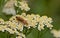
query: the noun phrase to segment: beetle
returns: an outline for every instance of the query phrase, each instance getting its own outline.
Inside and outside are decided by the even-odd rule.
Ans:
[[[28,25],[27,20],[26,20],[19,16],[16,16],[16,18],[17,20],[22,22],[24,24]]]

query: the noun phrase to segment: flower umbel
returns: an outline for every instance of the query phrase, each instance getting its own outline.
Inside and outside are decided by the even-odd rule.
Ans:
[[[25,29],[23,29],[25,26],[26,28],[30,29],[30,27],[36,28],[38,26],[38,29],[39,31],[44,30],[44,27],[47,26],[47,28],[49,28],[52,29],[53,25],[51,23],[52,23],[52,18],[49,17],[49,18],[47,16],[42,16],[42,17],[40,15],[37,14],[37,15],[36,14],[32,14],[30,15],[30,14],[22,13],[21,15],[16,15],[16,16],[13,16],[9,19],[9,21],[4,21],[3,19],[0,19],[0,31],[4,32],[5,30],[8,31],[10,34],[13,34],[15,33],[20,36],[17,36],[16,38],[23,37],[25,38],[25,36],[22,33],[20,33],[21,32]],[[22,36],[20,34],[22,34]],[[1,25],[1,24],[3,24]],[[18,31],[18,30],[20,30]],[[19,31],[21,31],[19,32]]]
[[[21,10],[25,11],[29,11],[30,9],[26,1],[19,1],[15,3],[15,6],[21,8]],[[19,4],[20,5],[17,4],[18,2]]]

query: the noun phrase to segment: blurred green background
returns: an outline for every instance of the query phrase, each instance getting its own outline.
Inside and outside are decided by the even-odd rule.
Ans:
[[[52,18],[53,19],[53,23],[52,23],[54,27],[52,28],[55,29],[59,30],[60,28],[60,0],[28,0],[29,6],[31,9],[31,10],[26,13],[29,13],[40,14],[40,16],[47,15],[47,16]],[[52,34],[51,34],[49,29],[45,28],[45,30],[39,31],[37,29],[33,29],[31,32],[31,34],[30,32],[27,36],[27,38],[54,38]],[[4,19],[4,20],[8,20],[8,18],[12,15],[9,16],[2,13],[2,9],[5,3],[4,0],[0,0],[0,17]],[[11,35],[6,32],[2,33],[1,31],[0,34],[0,38],[11,38],[15,38],[15,35]],[[7,36],[8,36],[9,37],[7,37]]]

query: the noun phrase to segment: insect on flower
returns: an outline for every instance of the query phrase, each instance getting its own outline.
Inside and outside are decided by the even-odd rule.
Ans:
[[[28,25],[27,21],[21,17],[16,16],[16,18],[17,20],[22,22],[24,24]]]

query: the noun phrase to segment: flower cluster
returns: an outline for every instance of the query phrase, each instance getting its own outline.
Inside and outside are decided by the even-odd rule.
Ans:
[[[4,32],[5,31],[9,32],[11,34],[16,34],[17,35],[16,38],[23,38],[24,37],[25,38],[25,35],[22,33],[16,30],[20,30],[22,28],[21,23],[17,24],[17,22],[15,25],[14,21],[10,20],[11,21],[4,21],[4,20],[0,18],[0,31]]]
[[[4,13],[8,15],[10,14],[15,15],[16,15],[16,12],[14,6],[18,7],[19,8],[24,11],[29,11],[30,9],[26,1],[22,1],[12,0],[8,0],[10,1],[6,1],[8,2],[4,5],[3,12]]]
[[[50,33],[52,33],[54,37],[59,38],[60,38],[60,30],[56,30],[54,29],[50,31],[52,32]]]
[[[15,5],[16,0],[10,0],[4,5],[3,10],[2,12],[8,15],[10,14],[15,15],[16,15],[16,12],[14,8],[14,3]]]
[[[21,10],[27,11],[31,10],[30,9],[26,1],[16,1],[15,4],[15,6],[21,8]]]
[[[23,29],[25,26],[27,28],[30,29],[30,27],[36,28],[38,26],[38,29],[39,31],[44,30],[44,27],[47,26],[48,28],[52,29],[53,25],[50,24],[52,23],[52,18],[49,17],[49,18],[47,16],[43,16],[42,17],[40,15],[37,14],[31,14],[31,15],[30,14],[22,13],[21,15],[16,15],[16,16],[13,16],[9,19],[9,21],[4,21],[3,19],[0,19],[0,31],[4,32],[5,30],[8,31],[10,34],[13,34],[15,33],[20,36],[17,37],[18,38],[18,37],[24,37],[25,38],[25,35],[24,34],[20,33],[21,31],[23,31]],[[20,30],[18,31],[18,30]],[[20,32],[19,31],[20,31]]]

